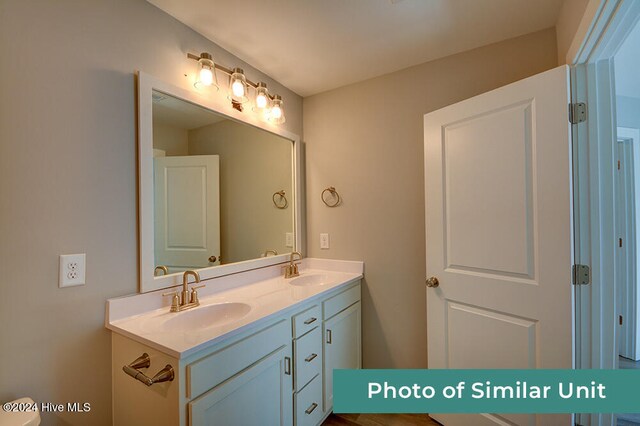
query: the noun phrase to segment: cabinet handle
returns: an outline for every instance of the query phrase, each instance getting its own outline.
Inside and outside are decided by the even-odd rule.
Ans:
[[[317,318],[313,317],[310,318],[305,321],[304,322],[305,325],[307,325],[311,324],[317,320]]]
[[[316,403],[312,403],[307,410],[306,408],[305,412],[306,414],[310,414],[317,408],[318,404]]]
[[[317,354],[313,353],[311,355],[306,358],[305,357],[305,362],[310,362],[317,357]]]
[[[285,357],[285,374],[287,375],[291,375],[291,358],[289,357]]]
[[[327,338],[326,343],[331,344],[332,342],[332,333],[330,329],[327,329]]]

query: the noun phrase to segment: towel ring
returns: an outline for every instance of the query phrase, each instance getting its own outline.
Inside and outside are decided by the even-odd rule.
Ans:
[[[324,189],[321,195],[322,201],[329,207],[335,207],[339,205],[341,201],[341,198],[337,191],[336,191],[334,187],[329,187],[325,189]],[[328,192],[336,199],[334,203],[328,203],[325,199],[325,193]]]
[[[276,208],[281,209],[286,209],[288,205],[288,201],[285,195],[285,190],[280,190],[282,191],[275,192],[273,195],[272,199],[274,204]],[[280,196],[279,201],[281,202],[276,201],[276,196]]]

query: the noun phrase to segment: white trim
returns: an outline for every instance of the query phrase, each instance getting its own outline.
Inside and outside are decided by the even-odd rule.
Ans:
[[[633,191],[632,203],[619,211],[622,229],[625,233],[624,237],[626,242],[622,245],[626,251],[625,260],[618,268],[624,268],[623,272],[627,273],[627,279],[620,280],[620,290],[618,296],[619,313],[624,319],[620,332],[619,355],[634,360],[640,359],[640,339],[637,339],[638,327],[637,309],[638,305],[638,272],[637,267],[640,263],[638,260],[636,224],[640,223],[637,219],[640,211],[637,206],[640,200],[637,195],[640,188],[636,184],[638,177],[640,162],[640,129],[623,127],[617,127],[618,143],[622,139],[631,141],[632,158],[626,162],[631,164],[631,168],[627,169],[622,165],[622,177],[619,170],[619,179],[624,178],[626,187]]]
[[[589,39],[589,35],[595,30],[594,25],[597,21],[596,17],[600,15],[603,11],[604,2],[600,0],[589,0],[587,4],[581,20],[566,55],[566,64],[574,64],[579,63],[578,59],[580,55],[586,48],[585,41]]]
[[[138,203],[139,261],[139,292],[145,292],[175,286],[182,284],[182,274],[174,274],[157,277],[153,276],[154,265],[153,188],[152,104],[152,91],[156,90],[208,109],[237,121],[243,122],[290,140],[293,142],[293,187],[294,197],[292,212],[294,221],[295,243],[295,250],[303,252],[302,219],[301,149],[300,136],[260,119],[255,114],[245,114],[232,108],[224,95],[208,96],[196,90],[187,90],[165,82],[142,72],[138,72]],[[198,269],[200,277],[204,280],[282,263],[288,260],[289,254],[280,255],[249,260],[231,264]]]
[[[614,76],[612,58],[640,16],[640,2],[633,0],[603,0],[599,5],[585,37],[575,55],[572,88],[572,102],[586,102],[588,112],[587,121],[573,126],[574,157],[575,231],[575,263],[591,265],[592,284],[588,286],[576,286],[576,367],[584,369],[616,368],[617,363],[615,261],[617,240],[614,227],[615,208],[614,199],[614,151],[616,135]],[[577,423],[587,426],[594,425],[612,425],[615,420],[613,414],[579,414],[576,419]]]

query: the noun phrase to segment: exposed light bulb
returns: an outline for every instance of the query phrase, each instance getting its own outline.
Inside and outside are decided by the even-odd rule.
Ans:
[[[258,94],[256,97],[256,106],[261,109],[266,107],[267,105],[267,97],[263,94]]]
[[[215,64],[212,55],[206,52],[202,52],[198,58],[194,55],[188,55],[189,58],[193,59],[197,59],[199,65],[198,68],[196,81],[194,83],[195,88],[201,88],[207,86],[215,86],[216,90],[218,89],[215,72]]]
[[[266,83],[262,82],[258,82],[255,87],[256,91],[255,100],[255,106],[254,110],[258,110],[264,112],[265,112],[269,104],[270,99]]]
[[[271,110],[271,117],[274,119],[278,119],[282,117],[282,109],[279,107],[281,106],[275,105]]]
[[[282,97],[278,95],[274,95],[269,114],[269,120],[277,124],[281,124],[285,122],[285,117],[283,107],[283,102]]]
[[[206,86],[211,86],[213,83],[213,73],[211,69],[204,67],[200,70],[199,78],[199,82]]]
[[[229,97],[232,101],[232,103],[244,103],[249,100],[247,96],[246,78],[244,72],[241,68],[234,68],[230,76],[230,83],[229,88],[230,90]]]
[[[244,85],[241,81],[235,80],[232,84],[232,91],[234,96],[239,97],[243,97],[245,92]]]

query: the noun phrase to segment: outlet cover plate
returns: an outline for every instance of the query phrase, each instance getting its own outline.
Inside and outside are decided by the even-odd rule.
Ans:
[[[330,241],[329,234],[327,233],[321,233],[320,236],[320,248],[323,249],[329,249],[330,247]]]
[[[83,285],[85,284],[86,262],[86,254],[82,254],[60,255],[59,268],[59,288]]]

